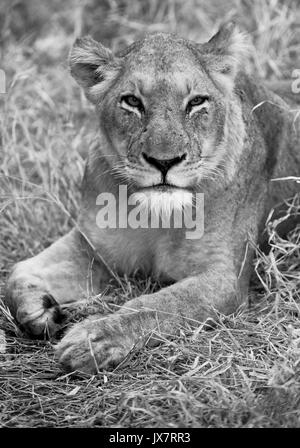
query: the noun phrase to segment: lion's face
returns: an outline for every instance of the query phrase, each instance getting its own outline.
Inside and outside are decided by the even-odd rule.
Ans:
[[[186,48],[185,57],[180,56],[183,52],[183,44],[178,43],[175,51],[168,52],[169,40],[164,36],[158,35],[143,43],[137,52],[127,57],[126,69],[117,80],[113,87],[106,95],[100,107],[101,123],[104,131],[113,142],[113,146],[120,156],[119,171],[138,188],[163,188],[167,189],[178,188],[187,188],[195,186],[203,176],[207,175],[218,164],[218,148],[224,136],[225,104],[223,96],[201,67],[192,52]]]
[[[151,193],[159,191],[170,192],[181,190],[194,190],[204,178],[215,176],[222,172],[222,161],[226,147],[227,134],[226,121],[229,109],[228,102],[232,101],[232,94],[237,66],[237,59],[243,45],[238,46],[237,41],[241,36],[234,29],[224,28],[208,43],[201,46],[167,34],[154,34],[134,44],[118,56],[113,56],[111,52],[88,37],[76,43],[71,56],[71,70],[74,76],[85,89],[87,96],[96,104],[100,119],[101,130],[106,139],[113,154],[107,154],[107,161],[115,175],[119,177],[136,191]],[[224,54],[224,46],[227,42],[227,47]],[[235,51],[234,55],[229,53]]]

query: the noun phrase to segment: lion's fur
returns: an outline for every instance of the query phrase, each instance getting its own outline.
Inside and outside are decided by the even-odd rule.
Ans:
[[[246,297],[253,257],[253,247],[249,242],[258,242],[265,219],[271,208],[296,192],[295,182],[271,182],[272,178],[300,175],[299,123],[294,120],[287,104],[260,81],[249,76],[242,70],[249,48],[246,37],[232,26],[226,26],[206,44],[196,44],[172,35],[162,34],[150,35],[115,56],[90,38],[77,39],[70,56],[71,72],[95,106],[100,120],[100,133],[90,150],[83,182],[82,206],[77,228],[37,256],[17,264],[9,280],[6,297],[18,320],[33,333],[42,333],[47,322],[49,331],[55,332],[58,326],[59,304],[75,301],[99,292],[114,272],[129,275],[139,270],[145,275],[155,277],[168,286],[155,293],[131,300],[115,314],[105,319],[88,320],[76,325],[58,346],[58,357],[65,368],[94,371],[96,361],[100,367],[116,364],[136,343],[156,330],[171,335],[186,319],[195,324],[215,315],[215,311],[231,314]],[[205,193],[205,233],[200,240],[186,240],[184,229],[100,229],[96,226],[97,210],[97,197],[102,191],[117,195],[119,183],[125,182],[132,193],[160,182],[161,174],[142,161],[141,150],[152,157],[167,159],[185,156],[184,162],[168,171],[168,181],[178,187]],[[194,92],[209,95],[209,104],[188,119],[178,110],[179,98]],[[151,112],[144,115],[125,112],[119,105],[120,93],[128,89],[143,97]],[[94,355],[91,359],[91,342]]]

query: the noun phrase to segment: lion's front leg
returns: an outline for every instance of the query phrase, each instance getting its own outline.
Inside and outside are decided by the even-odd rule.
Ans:
[[[16,264],[8,280],[5,296],[5,301],[20,324],[25,328],[28,333],[35,335],[54,334],[60,329],[64,314],[60,306],[85,299],[89,295],[99,293],[100,279],[106,275],[101,267],[93,258],[89,251],[86,243],[78,231],[74,229],[49,247],[36,256]]]
[[[240,295],[237,291],[237,280],[234,274],[224,269],[220,270],[215,269],[196,277],[191,277],[184,280],[153,294],[139,297],[128,302],[117,312],[109,317],[90,320],[88,319],[74,326],[56,347],[56,354],[63,368],[69,371],[75,370],[94,373],[99,369],[112,367],[116,365],[137,345],[149,340],[154,343],[159,340],[158,335],[168,336],[176,333],[180,325],[187,321],[191,324],[196,326],[210,317],[215,317],[215,310],[227,314],[235,311],[241,300]]]

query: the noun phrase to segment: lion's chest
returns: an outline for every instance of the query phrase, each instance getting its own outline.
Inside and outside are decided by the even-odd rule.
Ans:
[[[195,262],[199,266],[202,260],[206,262],[205,256],[201,257],[201,249],[197,243],[185,239],[180,230],[164,229],[105,229],[97,232],[97,243],[94,235],[92,239],[99,252],[112,269],[120,274],[129,276],[139,272],[145,275],[153,277],[163,282],[177,281],[191,274],[195,266]]]
[[[172,259],[170,250],[172,243],[171,239],[167,232],[162,232],[158,229],[154,230],[150,229],[119,229],[115,231],[108,230],[104,233],[101,245],[115,270],[122,274],[130,275],[139,272],[159,278],[166,276],[168,271],[172,270]],[[162,258],[164,258],[164,262],[162,264]]]

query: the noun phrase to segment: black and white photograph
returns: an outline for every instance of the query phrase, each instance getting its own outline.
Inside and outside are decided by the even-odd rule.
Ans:
[[[109,446],[191,445],[196,439],[195,430],[213,428],[300,428],[300,0],[0,0],[0,428],[98,429]]]

